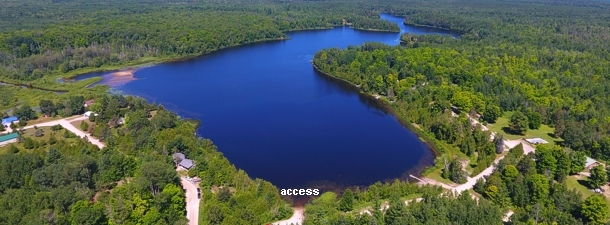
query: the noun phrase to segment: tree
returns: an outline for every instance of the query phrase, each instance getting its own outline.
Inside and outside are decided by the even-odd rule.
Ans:
[[[570,174],[577,174],[585,169],[586,159],[586,155],[584,152],[578,151],[576,151],[571,153],[570,154],[571,161],[570,166]]]
[[[88,131],[89,127],[89,124],[84,121],[81,121],[80,125],[80,129],[84,131]]]
[[[23,121],[27,122],[29,120],[36,119],[36,114],[29,105],[22,105],[22,106],[18,108],[15,112],[15,115],[19,118],[20,122]]]
[[[526,116],[528,121],[528,125],[529,129],[534,129],[532,130],[539,129],[542,123],[542,118],[540,114],[540,113],[537,112],[529,109]]]
[[[9,127],[13,130],[15,130],[17,127],[17,125],[12,122],[11,122]]]
[[[107,224],[107,220],[104,214],[104,206],[99,204],[90,205],[88,201],[82,201],[82,200],[75,203],[72,207],[70,214],[70,220],[72,225],[98,225]]]
[[[527,131],[528,125],[528,119],[522,112],[518,111],[516,111],[511,117],[509,123],[509,128],[513,133],[522,135]]]
[[[42,113],[49,116],[54,115],[55,111],[55,105],[52,101],[43,99],[44,100],[40,100],[39,106]]]
[[[515,166],[513,165],[508,165],[504,170],[502,175],[505,180],[512,181],[516,178],[519,173],[519,172]]]
[[[557,168],[557,159],[556,159],[552,149],[546,145],[540,145],[536,147],[535,157],[536,159],[536,168],[539,174],[545,174],[550,177],[553,177]]]
[[[148,188],[151,192],[153,196],[159,193],[161,189],[161,187],[165,187],[165,185],[174,183],[176,184],[180,183],[178,177],[173,167],[166,163],[158,161],[152,161],[143,163],[139,171],[139,176],[137,177],[142,188]]]
[[[489,123],[495,123],[496,121],[502,114],[501,108],[495,105],[491,105],[489,104],[487,105],[486,105],[485,109],[482,115],[482,120],[483,120]]]
[[[610,210],[608,204],[605,200],[603,196],[597,195],[592,195],[585,200],[582,204],[581,209],[581,214],[590,222],[594,224],[604,224],[607,219],[609,215]]]
[[[593,167],[590,172],[590,176],[588,180],[590,185],[594,188],[598,188],[608,182],[607,177],[608,179],[607,174],[605,169],[603,165],[600,165]]]
[[[400,200],[399,196],[393,195],[390,201],[389,207],[386,212],[384,219],[386,224],[402,224],[402,223],[407,215],[406,206],[404,202]]]
[[[504,150],[504,142],[503,135],[501,134],[496,134],[494,137],[495,148],[496,154],[501,154]]]
[[[6,130],[4,125],[0,124],[0,132],[2,132]]]
[[[531,187],[532,191],[533,199],[536,202],[546,202],[548,196],[550,192],[550,188],[549,181],[546,177],[540,174],[536,174],[531,177]]]
[[[342,198],[340,200],[338,205],[338,209],[341,211],[346,212],[353,210],[354,202],[354,197],[352,192],[350,189],[346,189],[346,190],[343,194]]]

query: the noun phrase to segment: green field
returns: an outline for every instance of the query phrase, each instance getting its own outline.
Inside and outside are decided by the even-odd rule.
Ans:
[[[593,191],[589,190],[590,189],[586,186],[587,182],[588,181],[584,178],[577,178],[573,176],[568,176],[565,182],[568,189],[571,190],[575,189],[582,194],[583,198],[584,199],[595,194]],[[610,200],[607,196],[606,199],[606,203],[607,201],[610,206]]]
[[[23,135],[21,135],[25,138],[30,138],[35,141],[37,142],[41,142],[42,141],[47,142],[51,136],[54,136],[57,140],[57,141],[61,140],[65,140],[71,142],[77,141],[76,140],[76,138],[64,138],[63,133],[64,135],[65,129],[62,129],[57,131],[53,131],[52,132],[51,127],[39,127],[41,128],[38,128],[43,130],[43,135],[37,138],[35,134],[36,130],[32,128],[25,130]],[[0,154],[4,154],[8,150],[11,145],[11,144],[15,146],[21,150],[26,150],[23,143],[20,143],[16,142],[2,147],[0,147]]]
[[[552,136],[554,132],[554,128],[548,126],[543,124],[539,129],[535,130],[528,129],[525,135],[518,135],[506,133],[504,129],[508,127],[509,119],[512,115],[513,112],[505,112],[503,116],[497,119],[496,123],[486,125],[490,130],[494,132],[499,134],[503,134],[505,139],[511,140],[523,138],[541,138],[549,142],[549,145],[554,146],[558,142],[563,141],[559,138],[555,138]]]

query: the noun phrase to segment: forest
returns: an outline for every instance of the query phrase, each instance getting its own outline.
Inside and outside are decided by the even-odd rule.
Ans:
[[[604,161],[610,159],[610,112],[609,61],[610,57],[608,41],[610,28],[608,3],[595,1],[578,2],[550,2],[538,1],[534,4],[510,1],[460,1],[454,2],[431,1],[419,2],[412,8],[387,7],[386,11],[405,16],[405,24],[436,27],[461,32],[461,37],[403,34],[401,46],[389,46],[378,43],[367,43],[342,49],[333,48],[319,51],[314,56],[313,65],[322,72],[354,84],[367,94],[380,96],[387,101],[396,116],[418,126],[412,128],[433,145],[442,156],[436,159],[436,167],[441,168],[443,177],[457,183],[465,182],[463,170],[454,153],[455,149],[471,160],[472,175],[491,165],[496,156],[499,137],[494,141],[486,140],[490,133],[472,128],[468,118],[479,115],[482,124],[493,124],[506,112],[512,113],[506,132],[512,134],[522,134],[529,129],[538,129],[542,124],[554,128],[550,136],[559,138],[554,147],[538,146],[535,154],[521,158],[514,156],[511,162],[507,156],[493,174],[474,188],[478,193],[499,207],[516,209],[512,224],[603,224],[607,222],[609,212],[607,199],[599,195],[584,198],[577,192],[566,187],[566,176],[576,174],[583,169],[585,155]],[[596,168],[596,176],[591,175],[589,185],[595,188],[608,181],[604,168]],[[572,164],[581,170],[575,171],[569,170]],[[452,112],[459,112],[459,117],[452,116]]]
[[[197,163],[186,175],[201,177],[202,200],[199,219],[201,224],[262,224],[287,218],[293,211],[272,183],[249,177],[246,172],[235,168],[216,148],[212,141],[195,136],[196,122],[180,118],[162,106],[137,97],[106,93],[109,88],[101,86],[87,88],[91,81],[57,84],[56,79],[91,71],[194,57],[220,49],[260,41],[288,39],[289,31],[330,28],[343,25],[344,19],[356,29],[398,32],[397,25],[379,19],[379,12],[405,17],[405,24],[436,27],[463,33],[460,38],[435,35],[402,35],[402,47],[368,43],[343,49],[325,49],[315,54],[313,64],[320,71],[359,86],[367,94],[384,96],[396,116],[418,126],[415,131],[441,154],[434,167],[442,169],[442,177],[463,184],[467,175],[452,150],[471,159],[472,174],[489,166],[498,155],[500,136],[489,142],[489,132],[471,128],[469,117],[479,113],[484,124],[496,122],[506,112],[512,112],[510,132],[518,133],[545,125],[553,128],[553,136],[562,139],[553,147],[540,146],[534,154],[523,156],[521,147],[512,149],[488,178],[478,181],[473,192],[440,196],[442,189],[399,181],[336,193],[328,192],[305,205],[305,224],[480,224],[499,223],[508,209],[514,210],[511,224],[607,224],[609,211],[607,200],[599,195],[584,196],[566,186],[566,177],[582,170],[584,154],[602,160],[610,160],[609,64],[610,60],[610,3],[602,1],[560,1],[406,0],[347,1],[343,0],[304,1],[253,0],[247,1],[201,0],[127,0],[117,1],[61,0],[45,1],[25,0],[0,2],[0,81],[16,85],[0,85],[0,105],[4,116],[19,115],[25,122],[13,125],[19,135],[18,142],[0,149],[0,224],[186,224],[184,194],[171,155],[180,151]],[[25,125],[46,115],[56,119],[84,113],[83,102],[91,99],[97,100],[90,107],[100,114],[81,123],[80,129],[103,141],[107,147],[101,149],[61,127],[19,130]],[[594,167],[588,183],[596,187],[607,182],[609,172],[600,167]],[[34,86],[49,88],[62,87],[62,93],[26,88]],[[450,113],[457,109],[457,118]]]

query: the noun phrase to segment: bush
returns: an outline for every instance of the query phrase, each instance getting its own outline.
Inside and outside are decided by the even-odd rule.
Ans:
[[[80,125],[80,129],[84,131],[87,131],[89,127],[89,124],[84,121],[82,121]]]
[[[35,148],[36,143],[35,142],[35,141],[30,138],[25,138],[24,141],[24,147],[27,149],[31,149]]]
[[[51,129],[53,131],[57,131],[63,129],[63,126],[59,124],[52,126]]]

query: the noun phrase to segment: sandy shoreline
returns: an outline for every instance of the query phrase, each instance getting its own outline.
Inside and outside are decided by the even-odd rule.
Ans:
[[[119,71],[111,73],[111,75],[116,76],[133,76],[134,74],[137,70],[135,69],[127,69],[125,70]]]

